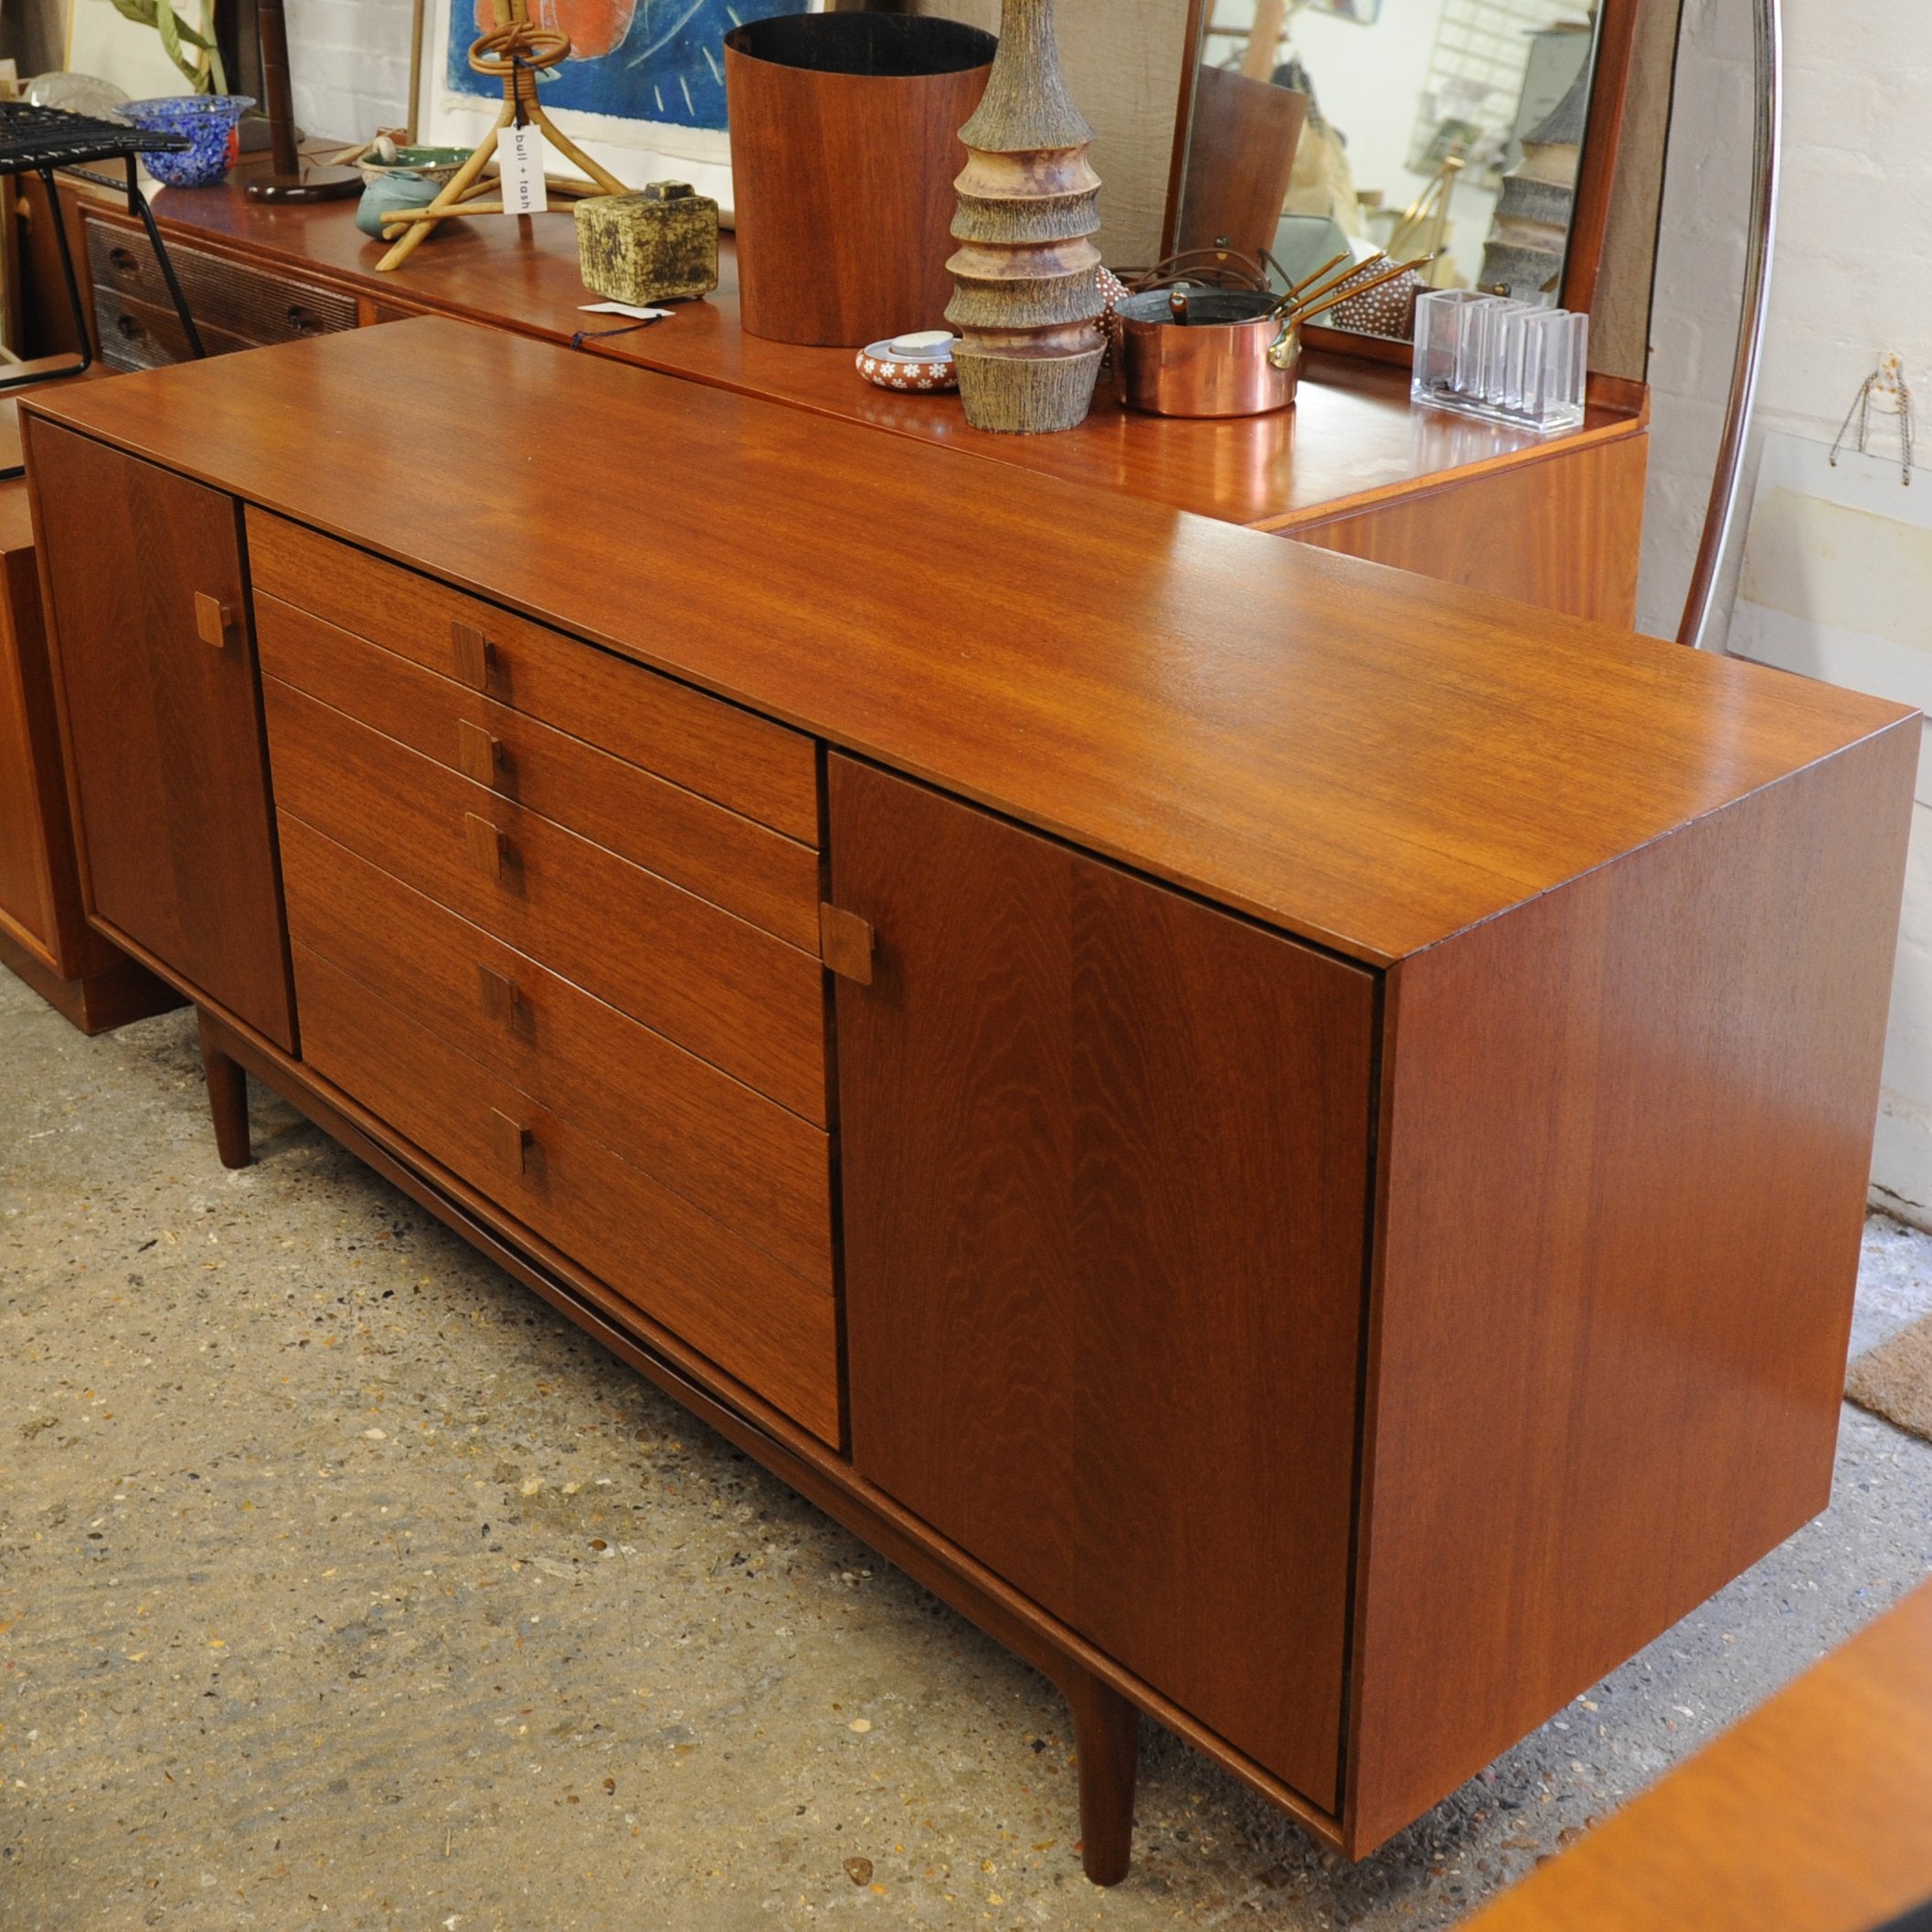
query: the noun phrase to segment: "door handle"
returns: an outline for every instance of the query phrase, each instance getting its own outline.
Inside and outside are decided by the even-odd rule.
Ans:
[[[527,1153],[532,1142],[532,1132],[529,1127],[497,1109],[492,1109],[491,1123],[493,1148],[499,1162],[508,1172],[520,1174],[525,1171]]]
[[[459,769],[475,782],[493,788],[497,784],[504,760],[502,742],[485,728],[468,720],[460,720],[459,725]]]
[[[487,876],[500,880],[511,850],[509,837],[491,822],[473,813],[466,813],[464,826],[467,855],[473,866]]]
[[[496,648],[479,627],[453,620],[451,627],[457,678],[475,690],[483,691],[489,688],[496,665]]]
[[[201,640],[216,649],[225,649],[228,632],[236,621],[233,607],[207,592],[196,592],[194,598],[196,632]]]
[[[477,968],[481,1005],[488,1017],[505,1025],[515,1024],[517,1016],[521,995],[516,981],[480,962]]]
[[[856,915],[827,903],[821,903],[820,919],[823,961],[833,973],[867,986],[873,982],[876,934],[871,924]]]

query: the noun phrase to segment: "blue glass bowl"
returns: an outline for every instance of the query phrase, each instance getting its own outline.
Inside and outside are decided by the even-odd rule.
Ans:
[[[143,154],[142,163],[154,178],[169,186],[187,188],[213,186],[222,180],[231,165],[234,130],[246,111],[255,103],[250,96],[189,94],[128,102],[116,111],[135,127],[186,136],[193,144],[186,153]]]

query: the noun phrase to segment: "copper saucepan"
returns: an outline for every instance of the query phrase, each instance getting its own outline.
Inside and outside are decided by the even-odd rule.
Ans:
[[[1295,400],[1300,356],[1299,330],[1284,326],[1274,312],[1280,298],[1269,292],[1246,290],[1176,287],[1131,295],[1115,304],[1120,324],[1120,383],[1121,400],[1132,409],[1174,417],[1221,418],[1250,416],[1284,409]]]

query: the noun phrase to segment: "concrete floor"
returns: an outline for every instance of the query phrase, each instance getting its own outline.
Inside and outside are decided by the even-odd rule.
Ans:
[[[90,1044],[0,972],[0,1924],[8,1932],[157,1926],[522,1932],[877,1922],[924,1927],[1442,1927],[1567,1842],[1932,1570],[1932,1448],[1848,1409],[1831,1512],[1370,1861],[1351,1869],[1173,1738],[1148,1728],[1135,1868],[1105,1895],[1078,1874],[1068,1731],[1058,1698],[1035,1676],[674,1408],[278,1103],[257,1092],[258,1165],[231,1177],[217,1165],[188,1021],[177,1014]],[[1932,1238],[1874,1220],[1867,1242],[1862,1344],[1932,1306]]]

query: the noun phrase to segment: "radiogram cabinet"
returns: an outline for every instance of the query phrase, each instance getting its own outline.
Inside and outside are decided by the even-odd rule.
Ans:
[[[143,375],[23,405],[55,663],[92,920],[197,1003],[221,1157],[248,1159],[242,1068],[255,1073],[749,1452],[1055,1678],[1074,1709],[1087,1870],[1105,1882],[1127,1869],[1139,1712],[1171,1726],[1352,1854],[1378,1844],[1814,1514],[1828,1499],[1919,726],[1900,708],[833,421],[453,324],[424,320]],[[139,570],[103,570],[93,507],[107,501]]]

